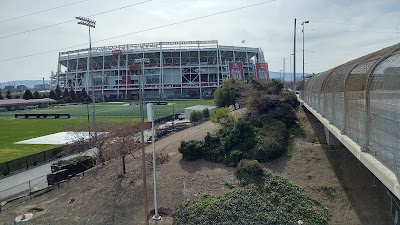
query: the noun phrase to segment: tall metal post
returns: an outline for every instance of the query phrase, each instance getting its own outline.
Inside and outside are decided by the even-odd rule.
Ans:
[[[82,17],[78,16],[80,17],[74,17],[78,20],[79,20],[78,24],[86,26],[89,28],[89,49],[88,56],[86,80],[87,81],[86,84],[88,88],[88,82],[90,74],[90,70],[91,66],[90,67],[92,54],[91,47],[91,34],[90,27],[95,28],[96,21],[92,20],[88,18]],[[93,105],[92,120],[93,128],[95,135],[96,136],[97,136],[96,129],[95,130],[96,122],[96,113],[95,104],[94,85],[94,78],[93,73],[91,78],[92,84],[92,101]],[[88,94],[88,90],[86,90],[87,92]]]
[[[305,34],[304,25],[305,23],[309,23],[309,21],[305,21],[303,22],[302,23],[302,55],[303,53],[302,61],[302,65],[303,69],[302,73],[303,83],[303,89],[304,91],[305,83],[305,72],[303,71],[305,71],[304,67],[305,69],[305,65],[304,54],[305,56],[304,49],[304,32]]]
[[[297,20],[295,17],[294,24],[294,48],[293,52],[294,50],[293,56],[294,54],[293,61],[293,89],[295,96],[296,94],[296,26]]]
[[[154,113],[154,108],[152,103],[148,103],[147,106],[147,108],[148,120],[152,122],[152,145],[153,165],[153,174],[154,184],[153,188],[154,192],[154,203],[155,213],[153,217],[152,217],[156,222],[161,219],[161,217],[158,213],[157,194],[157,186],[156,167],[156,161],[155,142],[155,129],[154,120],[155,122]]]
[[[143,102],[141,86],[141,73],[140,71],[141,69],[139,65],[138,73],[139,93],[140,117],[141,115],[141,133],[142,161],[142,170],[143,184],[144,190],[143,188],[144,194],[144,204],[145,218],[145,222],[148,223],[148,218],[149,214],[148,211],[147,194],[146,169],[145,149],[144,134],[144,119],[143,106]]]
[[[92,84],[92,102],[93,106],[92,119],[92,124],[94,133],[96,138],[97,138],[96,125],[96,111],[95,102],[94,85],[94,77],[93,72],[91,78]],[[88,26],[89,28],[89,59],[88,68],[88,72],[90,75],[91,63],[92,54],[91,37],[90,26]]]
[[[283,73],[282,77],[282,81],[285,82],[285,58],[283,58],[283,68],[282,75]]]

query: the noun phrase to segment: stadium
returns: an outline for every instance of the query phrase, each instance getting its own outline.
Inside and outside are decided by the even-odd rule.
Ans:
[[[68,51],[59,53],[57,72],[51,76],[52,89],[58,85],[63,89],[79,91],[86,90],[90,96],[93,88],[96,99],[100,101],[118,99],[138,99],[139,75],[144,74],[140,76],[145,98],[204,98],[211,97],[215,89],[220,86],[224,80],[231,78],[245,80],[250,78],[257,79],[269,79],[268,66],[264,59],[261,48],[219,45],[217,40],[209,41],[191,41],[161,42],[94,47],[91,52],[91,58],[88,48]],[[89,76],[86,75],[90,67]]]

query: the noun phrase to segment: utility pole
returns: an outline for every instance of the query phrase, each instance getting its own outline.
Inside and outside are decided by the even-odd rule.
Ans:
[[[283,79],[282,81],[285,82],[285,56],[283,59],[283,77],[282,75]]]
[[[293,87],[294,95],[296,95],[296,26],[297,20],[295,17],[294,24],[294,48],[293,52],[294,50],[293,56],[294,54],[293,59]]]
[[[79,16],[80,17],[74,17],[78,20],[79,20],[78,24],[83,25],[88,27],[89,31],[89,50],[88,54],[87,71],[87,75],[86,73],[87,78],[86,80],[88,83],[88,80],[90,72],[92,52],[91,41],[91,34],[90,27],[95,28],[96,22],[97,21],[91,20],[91,19]],[[91,78],[92,84],[92,101],[93,105],[92,120],[93,129],[95,134],[95,137],[97,137],[96,128],[96,111],[95,104],[94,85],[94,80],[93,73]],[[87,90],[86,90],[87,92],[89,91]]]
[[[303,58],[302,56],[303,60],[302,64],[303,68],[302,74],[303,82],[303,89],[304,91],[305,83],[305,74],[304,70],[305,71],[304,67],[305,63],[304,54],[305,56],[304,51],[304,35],[305,31],[304,28],[304,24],[309,23],[309,21],[305,21],[303,22],[302,23],[302,41],[303,47],[302,45],[303,49],[302,47]]]

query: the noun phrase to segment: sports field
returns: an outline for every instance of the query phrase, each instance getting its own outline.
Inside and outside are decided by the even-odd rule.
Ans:
[[[139,109],[139,105],[135,104],[131,105],[127,102],[117,102],[113,103],[96,103],[96,116],[101,118],[102,117],[114,117],[116,118],[121,117],[140,118]],[[0,116],[6,116],[13,117],[17,113],[61,113],[66,113],[71,114],[72,118],[86,118],[89,110],[89,115],[92,115],[93,108],[92,104],[86,105],[82,104],[80,105],[70,105],[39,109],[29,110],[12,111],[6,112],[0,112]],[[178,113],[184,112],[184,108],[200,104],[210,105],[214,105],[213,100],[177,100],[173,101],[168,101],[168,105],[155,105],[155,117],[157,118],[166,116]]]
[[[6,112],[0,112],[0,163],[57,147],[57,145],[36,145],[14,144],[15,142],[63,131],[67,131],[70,126],[87,123],[87,105],[72,105],[70,106],[65,106],[42,109],[29,110]],[[126,103],[97,103],[96,108],[97,122],[107,121],[108,122],[132,119],[137,119],[140,117],[138,105],[130,105]],[[177,101],[169,101],[167,105],[155,106],[155,114],[157,118],[179,113],[184,112],[184,108],[199,104],[210,105],[214,105],[213,100],[179,100]],[[73,117],[70,119],[13,119],[15,113],[69,113]],[[92,116],[92,105],[89,105],[89,115]]]

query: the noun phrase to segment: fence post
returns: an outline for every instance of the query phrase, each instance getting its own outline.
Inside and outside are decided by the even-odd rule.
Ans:
[[[31,200],[31,181],[28,182],[29,188],[29,196]]]

